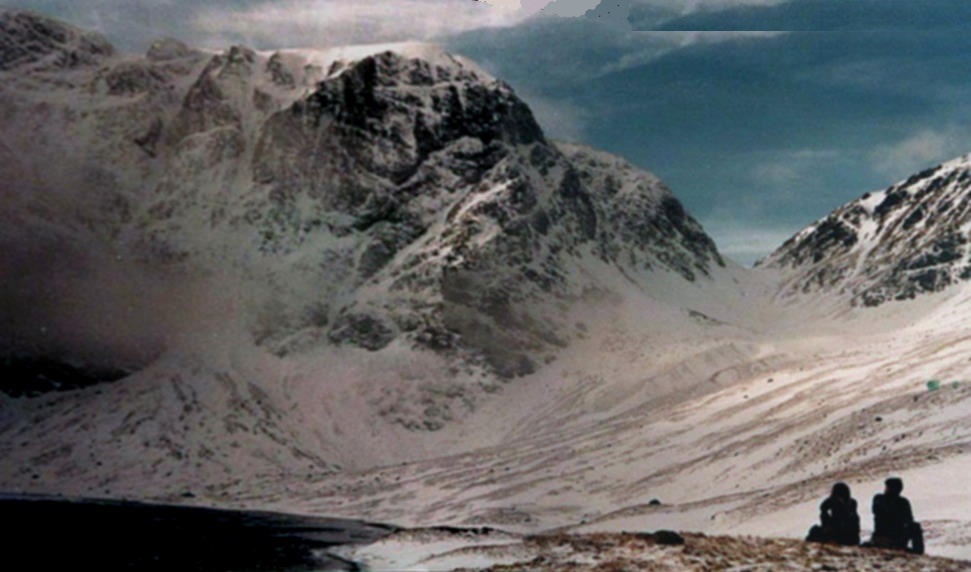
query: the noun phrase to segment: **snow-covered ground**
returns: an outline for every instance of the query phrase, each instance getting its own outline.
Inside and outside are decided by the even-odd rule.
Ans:
[[[971,559],[971,522],[966,516],[971,497],[965,476],[970,468],[968,407],[971,396],[971,335],[961,316],[968,290],[877,310],[869,309],[825,320],[779,320],[780,328],[723,346],[701,338],[681,346],[668,339],[668,368],[641,376],[639,384],[610,383],[559,364],[548,380],[511,388],[493,404],[497,415],[481,415],[496,425],[476,428],[476,432],[506,431],[501,445],[443,459],[381,469],[329,483],[311,483],[285,501],[290,507],[317,512],[355,514],[415,526],[438,524],[497,527],[510,531],[616,532],[667,529],[802,539],[817,517],[819,504],[835,481],[847,481],[859,502],[865,537],[873,524],[868,504],[887,476],[899,475],[927,536],[928,554]],[[652,347],[617,324],[615,335],[594,335],[602,359],[622,371],[626,353]],[[660,402],[639,398],[638,391],[653,383],[690,386],[700,374],[707,382],[691,399],[676,392]],[[929,392],[926,383],[940,379],[941,389]],[[624,379],[612,371],[605,378]]]
[[[971,291],[967,282],[909,301],[854,308],[840,290],[775,296],[787,275],[723,265],[713,245],[657,179],[601,152],[546,142],[508,87],[425,45],[392,48],[443,66],[441,84],[419,63],[385,55],[386,95],[427,110],[457,89],[456,110],[468,105],[486,92],[516,112],[489,137],[510,139],[504,160],[491,164],[471,131],[414,165],[420,186],[412,205],[425,234],[364,234],[357,226],[378,214],[337,209],[309,190],[404,193],[408,186],[319,188],[317,168],[340,155],[342,139],[327,142],[292,115],[367,85],[370,71],[345,62],[386,47],[259,53],[237,47],[215,57],[172,44],[148,60],[92,53],[90,68],[64,70],[43,59],[8,74],[0,102],[9,112],[0,165],[23,185],[1,217],[3,243],[24,246],[23,260],[57,247],[50,274],[8,272],[20,301],[56,299],[51,312],[86,344],[123,348],[146,345],[133,374],[120,382],[33,398],[0,397],[0,489],[11,492],[158,500],[367,519],[420,529],[369,548],[378,568],[386,554],[433,553],[436,569],[513,562],[532,554],[527,534],[566,532],[579,534],[668,529],[715,534],[802,538],[817,518],[817,506],[837,480],[850,484],[868,528],[870,498],[888,475],[902,476],[932,555],[971,558],[971,489],[962,482],[971,466]],[[475,341],[469,352],[517,352],[531,343],[533,364],[498,375],[445,342],[437,353],[401,334],[368,346],[379,319],[356,324],[362,339],[336,334],[357,303],[416,328],[422,318],[442,327],[426,331]],[[353,144],[373,148],[380,170],[400,159],[401,149],[376,136]],[[402,242],[374,252],[391,257],[369,273],[351,273],[378,238]],[[122,262],[129,244],[164,269],[152,274]],[[246,321],[239,307],[262,297],[270,327]],[[62,192],[81,210],[75,228],[60,223]],[[388,116],[414,134],[414,108],[388,104],[402,113]],[[427,532],[438,525],[500,529],[475,533]],[[186,256],[208,271],[200,275],[171,268]],[[104,261],[84,252],[89,237],[107,248]],[[45,336],[67,330],[30,315]],[[457,259],[479,252],[480,272]],[[373,173],[362,171],[355,183],[377,184]],[[138,324],[164,340],[140,340]],[[274,206],[291,192],[292,210]],[[31,139],[46,151],[26,154]],[[519,193],[549,208],[536,211]],[[439,268],[456,251],[455,268]],[[394,315],[413,304],[414,316]],[[429,116],[445,126],[446,112]]]
[[[618,299],[585,307],[586,337],[538,373],[504,384],[475,410],[432,433],[415,433],[358,415],[368,407],[367,392],[351,383],[387,370],[390,388],[441,367],[393,346],[362,361],[356,353],[311,354],[289,362],[254,352],[241,340],[201,335],[194,341],[209,352],[208,365],[176,353],[134,379],[87,392],[27,401],[4,399],[7,434],[18,447],[12,418],[36,419],[28,434],[45,427],[50,440],[22,445],[35,453],[28,469],[40,473],[38,481],[8,475],[28,491],[143,498],[357,518],[419,528],[434,526],[492,527],[506,532],[461,541],[506,548],[468,551],[450,538],[424,538],[410,549],[375,545],[374,550],[436,556],[438,569],[508,562],[524,554],[519,535],[557,531],[575,533],[669,530],[799,539],[818,518],[818,506],[835,481],[847,481],[859,503],[865,537],[872,525],[868,503],[889,475],[899,476],[925,530],[928,555],[971,559],[971,491],[964,482],[971,467],[971,327],[966,319],[971,289],[959,287],[912,301],[852,309],[820,299],[787,306],[768,301],[772,276],[739,273],[740,295],[730,306],[658,276],[654,289],[661,298],[669,286],[697,310],[678,309],[651,297]],[[86,460],[64,461],[77,451],[50,451],[56,435],[90,423],[102,424],[105,440],[136,447],[138,439],[118,439],[108,428],[126,427],[149,436],[184,430],[196,449],[183,451],[188,458],[215,456],[236,477],[185,469],[191,464],[158,453],[163,444],[151,442],[142,450],[118,449],[110,478],[82,467]],[[225,356],[217,369],[284,381],[264,394],[253,384],[243,396],[220,374],[211,373],[213,355]],[[118,413],[98,405],[100,420],[80,418],[86,400],[105,400],[105,393],[119,399]],[[132,398],[155,404],[141,419],[113,419]],[[326,461],[356,456],[374,464],[335,471]],[[173,372],[212,378],[212,387],[173,382]],[[328,453],[317,460],[295,445],[325,442]],[[325,373],[348,382],[346,387],[326,387],[310,382]],[[44,411],[67,399],[75,403],[64,416],[44,417]],[[216,421],[228,409],[231,428],[227,434]],[[183,411],[189,421],[164,418],[167,410]],[[941,389],[929,391],[929,380],[940,380]],[[268,450],[267,442],[294,444]],[[239,447],[221,447],[231,437]],[[329,424],[313,423],[315,412]]]

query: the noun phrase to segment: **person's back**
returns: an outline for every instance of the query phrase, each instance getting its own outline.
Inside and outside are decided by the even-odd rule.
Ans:
[[[833,488],[831,494],[820,506],[820,518],[826,541],[849,545],[859,545],[860,524],[856,501],[852,498],[849,488],[845,483],[837,483]]]
[[[922,535],[919,525],[915,522],[909,500],[902,496],[903,482],[898,478],[890,478],[885,481],[886,488],[884,494],[878,494],[873,498],[872,509],[874,517],[874,528],[872,543],[876,546],[892,548],[907,549],[909,541],[914,540],[914,552],[923,552]]]

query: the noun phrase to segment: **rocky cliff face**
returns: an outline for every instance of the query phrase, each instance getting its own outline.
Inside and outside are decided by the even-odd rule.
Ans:
[[[3,67],[12,87],[5,95],[15,119],[6,130],[22,132],[38,124],[38,99],[60,120],[43,125],[47,141],[70,161],[97,173],[96,201],[111,195],[116,216],[106,217],[107,208],[91,209],[92,227],[110,239],[123,235],[146,261],[237,267],[251,277],[258,275],[274,293],[265,301],[252,300],[251,327],[256,340],[281,356],[318,343],[349,344],[377,351],[398,340],[438,351],[455,352],[505,377],[528,372],[569,342],[552,300],[570,303],[598,284],[577,277],[592,259],[636,281],[652,270],[675,272],[689,282],[707,276],[713,265],[724,265],[713,244],[661,182],[618,159],[583,148],[550,143],[514,90],[470,63],[427,46],[405,45],[389,50],[260,53],[241,47],[206,56],[174,41],[159,41],[144,58],[117,56],[105,41],[30,14],[7,13],[4,17],[8,56]],[[69,51],[73,65],[88,66],[53,94],[37,89],[36,78],[51,79],[56,72],[34,68],[44,54]],[[94,187],[90,172],[80,184]]]
[[[551,143],[511,87],[464,59],[421,44],[262,53],[240,46],[209,55],[171,39],[156,42],[144,57],[117,54],[105,40],[33,14],[6,12],[0,18],[3,47],[0,100],[6,119],[0,129],[1,173],[18,201],[0,213],[21,230],[3,237],[8,245],[24,244],[29,236],[56,236],[55,243],[105,251],[105,258],[129,261],[171,278],[195,273],[232,278],[217,283],[215,295],[227,294],[253,342],[283,359],[326,346],[370,351],[430,351],[457,369],[501,380],[529,373],[557,356],[579,334],[570,309],[608,292],[619,281],[650,293],[652,276],[662,274],[686,282],[708,281],[724,263],[711,240],[659,180],[617,158],[584,147]],[[171,346],[171,336],[158,336],[156,350],[151,357]],[[33,304],[27,283],[16,295]]]
[[[923,293],[940,291],[954,284],[971,279],[971,255],[968,236],[971,231],[971,157],[965,156],[917,174],[882,191],[870,193],[846,205],[794,236],[762,262],[761,266],[781,269],[787,276],[784,290],[788,292],[834,291],[848,294],[855,305],[876,306],[889,301],[911,299]]]
[[[95,65],[114,53],[114,49],[107,40],[97,34],[84,31],[63,23],[34,14],[22,12],[5,11],[0,14],[0,70],[8,70],[20,67],[49,67],[61,69],[68,69],[88,65]]]

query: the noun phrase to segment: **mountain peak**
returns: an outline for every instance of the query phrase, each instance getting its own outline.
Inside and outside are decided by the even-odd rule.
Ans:
[[[94,320],[77,319],[85,333],[73,336],[74,322],[43,352],[73,357],[75,337],[89,342],[88,322],[106,323],[105,314],[122,316],[124,340],[115,351],[113,337],[98,345],[99,365],[114,366],[118,355],[128,355],[131,323],[150,332],[139,355],[151,356],[134,368],[148,386],[159,387],[202,347],[207,355],[222,356],[224,341],[287,361],[314,363],[325,353],[352,367],[368,367],[358,375],[330,360],[308,383],[359,393],[362,407],[387,424],[414,430],[437,430],[473,411],[503,384],[546,368],[620,312],[627,299],[633,308],[649,307],[692,329],[695,319],[681,311],[683,289],[721,300],[734,287],[711,240],[658,179],[610,155],[547,140],[528,107],[509,86],[465,60],[426,43],[267,52],[236,46],[217,53],[196,52],[175,41],[162,41],[142,57],[114,58],[100,65],[68,70],[44,68],[52,80],[69,74],[56,98],[46,98],[46,82],[13,82],[0,141],[24,141],[22,155],[38,161],[36,188],[68,188],[71,206],[93,204],[91,197],[113,197],[112,210],[92,207],[83,224],[75,221],[74,208],[55,211],[36,226],[74,243],[77,228],[92,228],[107,250],[106,275],[114,277],[116,265],[164,269],[159,296],[179,307],[165,313],[152,303],[151,318],[131,320],[132,307],[116,308],[99,283],[95,297],[111,306]],[[249,364],[226,376],[216,356],[210,378],[192,373],[189,383],[208,396],[210,382],[273,392],[284,385],[275,374],[250,373]],[[198,346],[200,314],[210,315],[220,334]],[[48,176],[53,163],[80,167],[69,185]],[[81,45],[84,34],[65,26],[56,45]],[[159,335],[158,314],[171,313],[172,334]],[[261,454],[260,470],[273,470],[274,453]],[[47,193],[23,193],[23,202],[47,200]],[[33,312],[18,331],[36,332]],[[41,232],[24,232],[22,240],[35,245]],[[50,112],[37,113],[37,99],[49,100]],[[269,447],[291,440],[273,433]],[[398,378],[399,363],[416,364]],[[5,75],[32,74],[29,65]],[[237,431],[232,421],[214,430]]]
[[[941,291],[956,283],[971,279],[971,248],[967,233],[971,227],[971,155],[965,155],[911,176],[884,190],[867,193],[799,232],[758,265],[777,268],[789,275],[783,290],[820,291],[840,290],[850,293],[854,304],[876,306],[888,301],[911,299],[922,293]]]
[[[83,30],[56,20],[29,11],[0,10],[0,70],[7,70],[31,64],[42,64],[46,67],[65,68],[73,68],[97,63],[103,58],[114,54],[114,47],[100,34]]]
[[[189,56],[193,53],[192,49],[183,42],[173,38],[165,37],[167,38],[161,38],[153,42],[145,56],[151,61],[159,62],[172,60]]]
[[[495,81],[493,77],[472,61],[460,56],[450,53],[437,44],[422,42],[397,42],[393,43],[367,44],[343,46],[321,49],[288,49],[275,52],[283,56],[300,57],[308,63],[330,71],[330,75],[338,74],[354,64],[364,59],[379,56],[387,60],[396,60],[402,62],[421,61],[430,66],[479,77],[484,81]]]

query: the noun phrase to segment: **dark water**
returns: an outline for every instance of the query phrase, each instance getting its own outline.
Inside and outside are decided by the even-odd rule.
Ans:
[[[23,358],[0,355],[0,391],[14,397],[34,397],[57,391],[70,391],[96,385],[120,380],[127,376],[129,372],[112,368],[74,365],[54,359],[42,358]]]
[[[356,570],[353,564],[324,554],[327,548],[343,544],[372,542],[392,532],[394,527],[358,521],[261,512],[233,511],[115,501],[71,500],[0,495],[1,550],[4,570],[43,571],[65,570],[202,571],[211,572]]]

